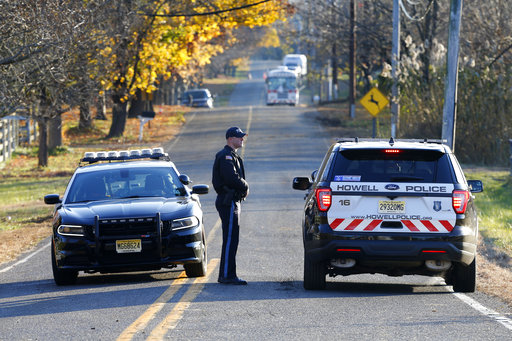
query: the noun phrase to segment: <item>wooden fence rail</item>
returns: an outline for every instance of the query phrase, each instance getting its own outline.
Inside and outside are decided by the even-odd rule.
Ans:
[[[0,163],[4,162],[11,157],[16,148],[21,144],[30,144],[37,140],[37,131],[35,121],[22,116],[18,116],[13,114],[13,115],[6,116],[0,119]]]

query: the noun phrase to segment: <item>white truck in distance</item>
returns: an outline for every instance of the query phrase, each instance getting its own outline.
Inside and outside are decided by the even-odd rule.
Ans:
[[[283,65],[287,67],[301,76],[305,76],[307,73],[307,59],[305,55],[303,54],[287,54],[283,59]]]

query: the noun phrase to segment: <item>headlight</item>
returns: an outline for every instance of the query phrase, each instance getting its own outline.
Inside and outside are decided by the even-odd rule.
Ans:
[[[71,225],[60,225],[57,230],[57,231],[60,235],[69,236],[84,236],[84,228],[83,226]]]
[[[179,230],[194,227],[198,225],[199,225],[199,221],[197,217],[194,216],[190,217],[173,220],[171,225],[171,229],[174,230]]]

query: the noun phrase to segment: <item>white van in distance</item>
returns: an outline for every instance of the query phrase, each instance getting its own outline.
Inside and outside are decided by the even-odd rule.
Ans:
[[[307,74],[307,59],[305,55],[303,54],[287,54],[283,59],[283,65],[287,67],[291,70],[295,72],[299,75],[303,76]]]

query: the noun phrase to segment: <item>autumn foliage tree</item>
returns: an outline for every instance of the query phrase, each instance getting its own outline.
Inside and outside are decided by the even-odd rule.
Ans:
[[[116,4],[116,17],[101,30],[104,39],[98,39],[98,53],[89,59],[96,69],[92,76],[98,78],[105,91],[110,91],[113,103],[113,118],[108,137],[122,136],[127,118],[127,104],[138,92],[151,93],[157,89],[160,79],[167,79],[176,73],[185,78],[211,62],[211,58],[235,42],[232,31],[241,26],[256,27],[270,24],[286,15],[288,5],[283,1],[258,1],[213,0],[208,2],[188,1],[150,1],[137,4],[133,1],[121,1]],[[230,37],[220,45],[219,37]]]
[[[187,78],[209,63],[212,57],[222,52],[234,43],[231,32],[241,26],[255,27],[270,24],[286,15],[288,6],[285,0],[210,0],[206,1],[186,0],[86,0],[82,1],[66,0],[46,0],[20,1],[0,0],[0,75],[0,117],[9,114],[16,108],[37,106],[41,109],[32,113],[38,120],[41,134],[39,156],[39,166],[47,166],[48,154],[46,132],[48,121],[59,116],[64,110],[77,105],[83,107],[93,97],[106,92],[111,98],[113,103],[112,125],[107,137],[122,137],[127,117],[127,104],[139,93],[151,93],[159,87],[159,81],[176,75]]]

